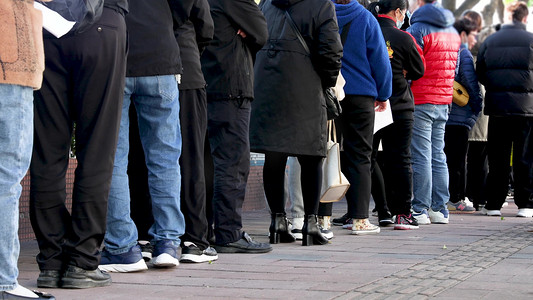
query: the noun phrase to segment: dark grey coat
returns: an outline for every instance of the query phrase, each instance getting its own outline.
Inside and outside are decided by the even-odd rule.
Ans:
[[[273,151],[294,155],[326,156],[326,110],[323,89],[334,86],[341,66],[342,48],[338,31],[334,6],[330,0],[266,0],[261,3],[261,8],[267,20],[269,39],[265,45],[257,54],[254,70],[255,76],[254,91],[255,99],[252,103],[252,112],[250,128],[250,136],[251,150],[255,152]],[[298,27],[312,53],[308,56],[285,17],[285,6]]]

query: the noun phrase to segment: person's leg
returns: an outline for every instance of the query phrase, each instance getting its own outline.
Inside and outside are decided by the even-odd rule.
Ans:
[[[210,246],[207,240],[208,226],[206,214],[206,197],[204,169],[204,147],[205,137],[207,130],[207,105],[205,89],[196,89],[194,90],[180,90],[180,114],[181,132],[183,144],[180,160],[180,164],[182,177],[181,194],[181,210],[185,218],[185,234],[181,237],[182,242],[192,242],[198,247],[203,250]]]
[[[448,117],[448,105],[434,105],[434,120],[432,124],[431,139],[431,154],[432,158],[431,162],[432,178],[431,203],[430,218],[432,223],[448,223],[448,211],[446,205],[450,197],[448,187],[449,178],[448,169],[446,163],[446,156],[444,152],[444,139],[445,127]]]
[[[411,214],[411,206],[413,175],[411,165],[411,143],[414,119],[410,118],[405,119],[398,119],[392,124],[385,128],[383,140],[383,154],[386,167],[384,171],[384,176],[388,201],[387,203],[392,215],[407,215]]]
[[[265,155],[265,161],[263,169],[263,179],[265,195],[271,212],[271,214],[285,214],[284,190],[285,172],[287,158],[286,154],[275,152],[267,152]]]
[[[488,128],[488,152],[489,170],[485,195],[486,202],[485,209],[488,210],[500,211],[503,203],[504,203],[507,195],[510,169],[510,160],[512,145],[511,127],[507,123],[508,119],[504,117],[500,117],[490,116]]]
[[[292,214],[293,226],[295,228],[301,230],[303,223],[303,219],[305,215],[304,208],[302,192],[301,181],[301,166],[296,157],[289,157],[287,161],[288,169],[288,192],[290,200],[290,209]]]
[[[242,218],[241,213],[249,171],[249,122],[251,109],[250,100],[245,100],[241,103],[235,100],[208,101],[208,125],[209,139],[214,165],[214,188],[213,192],[214,222],[216,244],[221,245],[234,242],[241,239]]]
[[[33,91],[31,87],[24,87],[16,85],[0,84],[0,141],[0,239],[2,243],[0,250],[0,291],[7,291],[14,290],[18,285],[18,270],[17,266],[20,248],[18,236],[19,214],[19,200],[22,189],[20,183],[27,171],[30,164],[33,140]]]
[[[341,102],[343,107],[343,115],[341,116],[344,147],[344,160],[341,160],[342,171],[346,176],[351,185],[346,195],[348,207],[349,216],[355,219],[366,219],[369,215],[369,205],[371,189],[371,159],[373,136],[374,113],[373,98],[349,95]]]
[[[427,213],[431,205],[432,189],[432,182],[431,178],[432,174],[431,162],[432,152],[432,129],[434,105],[428,104],[415,105],[413,129],[413,134],[411,144],[412,159],[413,179],[413,191],[412,208],[416,217],[420,224],[428,224],[429,220]]]
[[[461,182],[460,184],[461,176],[461,166],[465,165],[460,161],[464,159],[463,153],[466,149],[463,144],[464,142],[463,130],[464,126],[454,125],[447,125],[445,128],[445,135],[444,139],[445,143],[444,151],[446,155],[447,164],[449,173],[449,184],[450,202],[456,203],[462,200],[461,195]]]
[[[515,129],[513,132],[513,154],[514,200],[519,209],[525,210],[520,216],[530,217],[533,213],[533,118],[529,117],[512,117]]]
[[[475,208],[478,209],[480,205],[485,206],[485,201],[482,196],[482,191],[485,189],[488,172],[487,147],[487,142],[481,141],[470,141],[468,146],[467,163],[467,173],[466,194],[473,203]]]
[[[151,201],[148,184],[148,173],[144,156],[144,152],[139,134],[139,128],[135,106],[130,104],[129,115],[129,144],[128,165],[127,169],[130,197],[130,210],[131,218],[137,227],[138,239],[143,241],[146,245],[141,245],[141,248],[149,249],[150,245],[146,243],[152,239],[148,232],[154,221],[152,212]],[[147,259],[151,259],[151,254]]]
[[[180,237],[185,233],[185,220],[180,208],[180,198],[181,176],[179,162],[182,145],[179,118],[179,95],[178,86],[174,75],[135,77],[135,95],[132,99],[137,111],[140,137],[145,154],[146,165],[148,170],[148,182],[152,204],[154,223],[148,232],[153,238],[154,251],[152,261],[156,267],[172,267],[178,265],[177,248],[181,245]]]
[[[68,262],[63,249],[63,242],[68,238],[72,231],[72,222],[70,214],[65,206],[66,194],[66,182],[65,178],[68,164],[71,141],[73,120],[70,115],[71,107],[68,97],[69,93],[68,79],[69,75],[64,67],[61,52],[63,39],[45,39],[44,44],[46,63],[41,89],[34,92],[34,140],[33,151],[30,168],[31,183],[30,196],[30,218],[33,230],[39,245],[39,252],[36,258],[41,274],[46,271],[53,271],[54,275],[49,276],[46,280],[40,276],[37,285],[41,287],[57,287],[59,283],[59,272],[63,270]]]
[[[383,133],[384,128],[375,134],[373,140],[372,160],[371,171],[372,169],[371,178],[371,192],[375,205],[378,215],[379,220],[385,220],[382,225],[386,226],[386,223],[391,224],[392,222],[390,212],[387,204],[386,191],[386,187],[382,171],[377,161],[378,151],[380,143],[382,139]]]

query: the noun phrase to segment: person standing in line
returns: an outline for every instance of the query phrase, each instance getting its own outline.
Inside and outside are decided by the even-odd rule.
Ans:
[[[99,270],[100,250],[105,233],[107,206],[120,120],[126,62],[127,42],[125,18],[128,5],[127,0],[104,0],[100,17],[90,24],[79,27],[59,38],[44,31],[45,68],[42,88],[34,93],[35,122],[33,155],[30,167],[31,182],[30,201],[30,220],[39,245],[37,260],[40,271],[36,284],[40,287],[87,288],[111,285],[111,275]],[[72,212],[68,211],[66,205],[66,176],[74,122],[77,166],[72,196]],[[85,8],[85,0],[77,3]]]
[[[19,201],[22,189],[20,182],[26,174],[30,164],[33,140],[33,89],[40,89],[44,67],[44,60],[42,34],[42,13],[33,7],[33,1],[5,0],[0,2],[0,22],[3,33],[0,37],[0,91],[0,204],[1,209],[0,218],[0,278],[0,298],[25,300],[36,299],[56,299],[51,295],[29,290],[18,283],[19,270],[17,266],[20,249],[18,234],[19,216]]]
[[[185,231],[184,217],[180,209],[180,191],[181,177],[178,163],[181,151],[181,139],[179,119],[179,93],[176,78],[182,71],[179,47],[174,35],[173,17],[178,20],[178,25],[184,24],[192,7],[192,0],[184,1],[153,0],[149,2],[141,0],[129,0],[130,13],[125,17],[129,35],[129,50],[127,59],[126,82],[123,94],[122,113],[107,212],[107,228],[104,241],[105,246],[99,268],[109,272],[132,272],[148,269],[137,242],[138,238],[137,228],[130,215],[130,194],[127,171],[129,146],[129,105],[135,105],[138,120],[139,134],[145,155],[154,222],[148,232],[152,238],[153,251],[151,261],[154,267],[174,267],[179,265],[178,252],[180,237]]]
[[[333,4],[328,0],[274,0],[261,2],[260,7],[267,20],[269,39],[266,45],[258,52],[254,71],[256,78],[254,89],[256,98],[252,105],[252,113],[250,129],[251,151],[265,153],[265,161],[263,175],[266,198],[271,212],[270,243],[294,242],[295,238],[289,231],[285,210],[284,188],[287,158],[291,156],[296,156],[301,168],[300,182],[303,201],[304,215],[302,227],[302,245],[327,244],[327,240],[320,231],[317,216],[322,184],[322,161],[326,154],[326,117],[324,89],[335,86],[341,65],[342,49]],[[304,41],[297,38],[300,33]],[[279,40],[292,42],[280,43]]]
[[[425,73],[425,62],[421,49],[411,35],[399,29],[403,24],[408,7],[408,0],[381,0],[370,4],[368,8],[377,19],[387,45],[393,75],[392,84],[392,94],[389,99],[394,122],[376,133],[374,137],[372,163],[377,168],[373,171],[379,170],[377,160],[379,142],[383,142],[383,156],[385,168],[383,169],[386,201],[392,215],[396,216],[393,229],[401,230],[418,229],[418,223],[411,213],[412,182],[413,178],[411,167],[411,153],[410,149],[414,119],[413,115],[414,109],[413,95],[409,85],[409,80],[419,80]],[[379,214],[380,226],[382,218]]]
[[[412,34],[419,46],[423,49],[423,53],[426,63],[426,69],[423,77],[412,82],[411,89],[413,93],[415,103],[413,133],[411,145],[413,176],[413,195],[412,204],[413,214],[420,226],[434,223],[445,224],[449,223],[449,212],[446,205],[449,199],[448,182],[448,171],[446,163],[446,156],[444,152],[444,131],[449,111],[449,106],[452,101],[453,85],[458,52],[460,44],[460,38],[453,26],[454,20],[452,12],[441,7],[437,0],[416,0],[419,8],[414,11],[408,32]]]
[[[352,234],[360,235],[367,234],[378,234],[381,228],[369,222],[369,206],[371,190],[371,161],[375,110],[382,111],[386,109],[386,101],[392,94],[392,72],[386,45],[377,21],[368,10],[356,1],[346,0],[334,0],[338,24],[342,35],[343,30],[349,30],[344,47],[341,72],[346,81],[344,88],[347,97],[341,102],[343,112],[340,119],[344,150],[341,156],[341,162],[342,170],[351,184],[346,195],[348,206],[348,217],[352,218]]]
[[[207,128],[207,101],[205,88],[206,84],[201,68],[200,56],[206,44],[213,37],[214,27],[207,0],[195,0],[191,12],[190,19],[174,31],[180,48],[180,54],[183,66],[183,74],[179,83],[180,117],[182,140],[183,144],[180,162],[182,177],[181,202],[181,209],[185,218],[185,232],[182,238],[180,262],[187,262],[196,263],[216,260],[218,257],[217,253],[207,240],[208,228],[208,222],[206,214],[206,189],[204,171],[204,147]]]
[[[481,111],[483,101],[474,65],[473,57],[469,50],[475,45],[478,25],[473,22],[469,19],[463,17],[459,19],[454,23],[454,27],[460,35],[462,44],[459,51],[457,68],[457,73],[455,77],[455,81],[461,84],[468,92],[469,98],[467,105],[461,107],[457,104],[453,103],[445,129],[445,144],[444,151],[446,155],[449,174],[449,185],[450,199],[447,206],[450,213],[474,213],[476,209],[465,202],[466,179],[466,160],[468,148],[468,136]]]
[[[241,214],[250,166],[249,122],[253,97],[253,56],[266,42],[268,34],[265,19],[254,0],[209,0],[211,15],[215,25],[214,38],[208,45],[201,56],[202,70],[207,83],[208,134],[211,154],[214,166],[213,211],[215,243],[214,247],[218,253],[257,253],[268,252],[272,250],[269,244],[256,242],[242,229],[242,218]]]
[[[533,217],[533,211],[533,141],[533,53],[532,49],[533,41],[533,34],[527,31],[526,26],[529,12],[526,4],[522,2],[514,2],[506,6],[505,13],[506,23],[502,25],[499,31],[489,36],[480,47],[477,58],[476,69],[480,82],[486,87],[484,114],[489,115],[488,140],[488,149],[489,171],[484,195],[487,202],[485,207],[481,210],[483,214],[491,216],[501,216],[501,206],[505,201],[507,195],[509,179],[511,150],[513,151],[513,166],[515,190],[514,199],[515,203],[518,207],[517,217]]]

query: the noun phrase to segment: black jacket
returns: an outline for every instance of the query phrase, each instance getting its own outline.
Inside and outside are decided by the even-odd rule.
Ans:
[[[392,88],[392,94],[389,98],[393,115],[395,119],[399,119],[412,118],[412,113],[414,110],[414,100],[412,92],[409,85],[408,80],[416,80],[420,78],[424,75],[425,67],[425,62],[420,48],[418,48],[414,39],[409,33],[399,30],[396,26],[395,21],[390,18],[379,16],[377,19],[380,26],[387,45],[393,75]],[[402,74],[404,70],[407,71],[406,75]]]
[[[266,0],[260,6],[268,22],[269,38],[267,43],[257,54],[256,63],[254,67],[256,79],[254,84],[256,97],[252,105],[252,113],[250,125],[250,142],[252,151],[260,152],[271,151],[295,155],[326,156],[326,113],[323,89],[334,85],[341,66],[342,48],[333,3],[329,0]],[[305,40],[311,53],[308,55],[305,49],[296,37],[296,32],[292,29],[284,11],[288,11]]]
[[[476,71],[480,82],[486,87],[484,114],[492,116],[522,116],[533,117],[533,34],[527,31],[524,23],[504,24],[499,31],[489,36],[481,46],[477,58]]]
[[[126,21],[129,37],[129,50],[127,60],[127,67],[126,76],[130,77],[181,74],[182,72],[179,47],[174,34],[174,25],[172,8],[182,18],[177,21],[181,26],[186,20],[187,16],[187,12],[190,12],[194,0],[129,0],[129,12],[126,17]]]
[[[104,3],[104,7],[115,8],[119,8],[126,12],[128,11],[128,0],[105,0]]]
[[[254,0],[209,0],[210,10],[215,26],[215,30],[213,39],[206,48],[201,57],[202,70],[207,83],[207,91],[208,99],[228,99],[253,98],[253,58],[255,54],[266,42],[268,33],[265,19]],[[246,39],[237,34],[237,33],[240,28],[246,35]]]
[[[175,30],[175,35],[180,48],[180,54],[183,67],[183,74],[178,88],[181,90],[205,88],[205,80],[201,69],[200,58],[200,54],[207,43],[212,39],[214,31],[213,21],[210,14],[208,0],[195,0],[190,15],[189,20],[184,24]]]

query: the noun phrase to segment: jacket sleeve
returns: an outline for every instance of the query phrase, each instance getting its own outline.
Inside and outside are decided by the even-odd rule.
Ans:
[[[316,30],[317,36],[315,40],[317,41],[316,47],[317,51],[313,58],[314,66],[321,79],[322,87],[326,88],[335,86],[338,75],[341,67],[341,61],[343,50],[342,44],[340,38],[338,25],[336,19],[334,7],[330,1],[327,1],[322,7],[318,16],[318,23],[320,24]]]
[[[482,110],[482,97],[479,85],[478,80],[474,66],[473,58],[468,50],[465,49],[460,52],[460,60],[459,73],[460,83],[464,85],[469,95],[469,99],[468,103],[476,116]]]
[[[392,71],[389,57],[386,45],[381,31],[376,19],[372,17],[370,21],[371,26],[367,32],[366,40],[367,48],[367,55],[369,63],[370,63],[372,76],[376,82],[377,96],[377,101],[385,101],[392,95]]]
[[[190,18],[194,25],[196,34],[196,40],[201,54],[202,50],[213,37],[214,33],[214,25],[213,20],[210,13],[209,4],[207,0],[196,0],[192,8]]]
[[[196,0],[167,0],[172,13],[174,23],[176,27],[177,28],[181,26],[189,19],[192,8],[195,1]]]
[[[417,24],[414,24],[407,29],[407,32],[411,34],[422,51],[424,50],[424,41],[423,37],[424,35],[421,29],[422,29],[421,26],[417,26]]]
[[[416,41],[413,36],[408,33],[410,37],[412,42],[408,44],[407,56],[406,58],[408,62],[407,65],[404,65],[404,69],[407,71],[406,78],[408,80],[417,80],[424,76],[426,65],[425,60],[422,49],[418,45]]]
[[[232,21],[236,28],[242,30],[246,35],[244,41],[249,48],[254,57],[255,53],[260,50],[267,41],[268,35],[266,20],[263,14],[256,3],[252,0],[227,0],[224,4],[226,7],[225,11],[228,13],[228,18]]]
[[[485,58],[486,45],[487,44],[483,43],[480,48],[477,56],[476,67],[476,73],[478,77],[479,82],[484,85],[486,85],[487,81],[486,75],[487,69]]]

